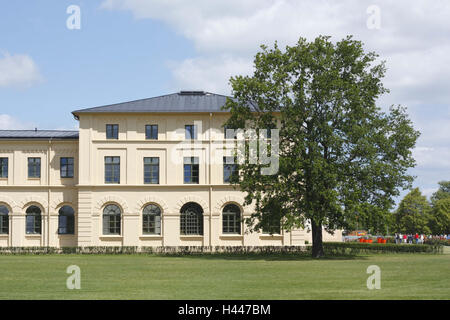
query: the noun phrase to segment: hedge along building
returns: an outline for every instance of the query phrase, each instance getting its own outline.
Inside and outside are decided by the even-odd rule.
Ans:
[[[0,246],[217,246],[302,245],[311,239],[311,234],[305,230],[282,231],[275,226],[271,232],[249,233],[242,219],[251,215],[251,207],[243,207],[244,195],[227,181],[235,168],[223,158],[234,154],[232,148],[225,148],[232,139],[226,139],[223,124],[229,115],[221,109],[228,97],[199,91],[183,91],[178,93],[140,100],[74,111],[73,115],[79,122],[79,131],[28,130],[24,131],[0,130]],[[324,232],[324,240],[341,240],[341,232],[336,232],[334,236]]]

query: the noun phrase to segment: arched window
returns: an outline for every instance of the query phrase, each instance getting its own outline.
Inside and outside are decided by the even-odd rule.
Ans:
[[[221,231],[225,234],[240,234],[241,232],[241,214],[240,209],[237,205],[233,204],[229,204],[224,207],[222,214],[223,224],[223,231]]]
[[[180,231],[182,235],[203,235],[203,210],[201,206],[193,202],[189,202],[182,207],[180,211]]]
[[[7,207],[3,205],[0,205],[0,234],[8,234],[9,232],[9,211]]]
[[[62,206],[59,210],[59,214],[58,233],[61,234],[74,234],[75,224],[75,213],[73,208],[69,206],[65,205],[66,206]]]
[[[143,210],[143,234],[151,234],[160,235],[161,233],[161,211],[159,207],[153,204],[148,204]]]
[[[121,211],[120,209],[117,205],[111,204],[105,207],[103,211],[103,234],[108,235],[120,235],[121,229]]]
[[[29,207],[28,207],[26,211],[26,233],[29,234],[41,234],[41,209],[38,207],[33,205]]]

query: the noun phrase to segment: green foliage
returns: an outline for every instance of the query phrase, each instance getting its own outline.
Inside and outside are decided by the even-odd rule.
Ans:
[[[438,182],[439,186],[439,188],[431,197],[431,202],[434,203],[440,200],[450,198],[450,181],[442,181]]]
[[[450,181],[439,181],[439,188],[431,197],[432,209],[430,214],[429,223],[429,227],[433,234],[437,235],[446,234],[450,234]]]
[[[431,232],[428,226],[430,215],[431,207],[425,196],[422,195],[419,188],[415,188],[402,199],[397,210],[395,215],[396,219],[396,231],[401,233],[412,234],[418,233],[421,234],[430,234]]]
[[[116,247],[92,246],[90,247],[63,247],[59,248],[53,247],[0,247],[0,254],[27,255],[70,254],[109,255],[113,255],[148,254],[169,256],[206,255],[303,255],[311,255],[311,246],[189,246],[139,247]],[[442,246],[447,245],[446,241],[430,241],[427,245],[397,244],[388,244],[349,242],[324,242],[324,248],[326,253],[333,256],[362,254],[374,252],[377,253],[400,253],[404,252],[413,253],[419,253],[423,252],[434,253],[438,253],[442,251]]]
[[[430,238],[432,239],[425,238],[427,239],[424,240],[424,244],[429,245],[437,245],[446,246],[450,246],[450,239]]]
[[[85,247],[59,247],[61,248],[53,247],[0,247],[0,254],[30,254],[34,255],[45,254],[134,254],[139,252],[139,248],[132,246],[89,246]]]
[[[437,200],[433,203],[433,207],[431,212],[429,224],[433,234],[437,235],[446,234],[450,234],[450,198],[444,198]]]
[[[415,165],[411,150],[420,134],[414,129],[404,107],[392,106],[388,112],[383,112],[376,104],[376,100],[388,90],[381,84],[386,70],[384,62],[376,64],[377,55],[373,52],[365,53],[361,42],[348,37],[334,44],[327,37],[320,36],[310,43],[301,37],[295,46],[280,50],[276,43],[272,49],[262,46],[254,61],[255,70],[253,76],[235,76],[230,79],[234,98],[228,100],[225,109],[230,110],[231,116],[225,125],[232,128],[270,128],[278,124],[280,137],[279,172],[275,175],[262,175],[260,169],[264,165],[244,163],[239,165],[240,173],[238,184],[241,190],[247,193],[245,204],[255,204],[256,211],[246,222],[252,230],[260,230],[269,216],[282,220],[282,229],[289,230],[304,226],[311,220],[313,231],[313,255],[320,256],[322,243],[321,234],[322,226],[329,231],[340,229],[353,230],[356,226],[376,232],[386,230],[386,217],[394,203],[393,197],[398,196],[400,188],[409,188],[413,179],[406,171]],[[275,203],[279,206],[276,211],[267,210]]]
[[[106,246],[91,246],[87,247],[63,247],[59,248],[53,247],[0,247],[0,254],[27,255],[64,254],[79,254],[108,255],[133,254],[177,255],[182,256],[186,255],[217,254],[235,254],[239,255],[256,254],[308,254],[310,248],[305,246],[170,246],[148,247],[114,246],[104,247]]]
[[[329,255],[343,255],[347,254],[354,255],[358,254],[379,253],[443,253],[443,246],[439,244],[432,244],[428,245],[418,244],[394,244],[388,243],[384,244],[374,243],[358,243],[326,242],[324,246],[325,253]]]

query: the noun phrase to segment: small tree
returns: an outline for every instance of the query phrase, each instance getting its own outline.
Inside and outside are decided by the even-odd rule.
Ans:
[[[296,45],[281,52],[276,43],[273,49],[262,46],[254,61],[255,70],[253,76],[235,76],[230,79],[234,99],[228,100],[225,108],[232,114],[225,126],[235,128],[272,128],[279,124],[279,171],[273,175],[262,175],[260,169],[265,165],[246,162],[239,165],[240,177],[236,182],[246,194],[245,205],[255,204],[254,214],[246,221],[251,230],[260,230],[270,221],[281,220],[281,228],[288,231],[295,228],[311,226],[313,243],[312,252],[313,257],[323,256],[322,229],[332,232],[337,229],[350,229],[356,225],[356,216],[360,226],[374,230],[383,229],[386,221],[385,217],[394,203],[393,198],[399,194],[398,188],[409,188],[413,178],[406,171],[415,164],[411,151],[419,135],[413,128],[403,107],[393,107],[386,113],[376,106],[376,100],[387,91],[381,81],[386,71],[384,63],[375,64],[377,54],[364,52],[362,43],[348,37],[336,43],[329,42],[329,37],[320,36],[310,43],[301,37]]]
[[[430,221],[429,225],[434,235],[450,234],[450,198],[446,198],[437,201],[433,206],[431,213]]]
[[[433,194],[431,198],[432,204],[432,208],[429,222],[429,226],[433,234],[437,235],[446,234],[450,234],[450,181],[440,181],[439,184],[439,189]]]
[[[440,181],[439,183],[438,181],[439,187],[439,188],[431,197],[431,202],[434,203],[442,199],[450,198],[450,181]]]
[[[415,188],[402,199],[396,212],[396,221],[397,231],[402,233],[413,234],[417,233],[424,234],[429,234],[430,230],[428,226],[429,220],[429,214],[432,209],[425,196],[422,195],[419,188]]]

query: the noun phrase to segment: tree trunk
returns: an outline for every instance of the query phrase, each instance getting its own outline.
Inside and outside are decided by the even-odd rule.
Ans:
[[[319,258],[323,256],[324,256],[323,244],[322,237],[322,227],[321,223],[317,224],[315,223],[313,219],[312,220],[312,257],[315,258]]]

